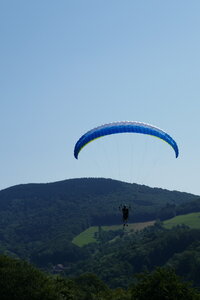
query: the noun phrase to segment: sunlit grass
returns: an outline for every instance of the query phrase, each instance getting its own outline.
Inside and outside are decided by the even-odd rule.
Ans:
[[[183,224],[189,226],[191,228],[193,228],[200,229],[200,212],[196,212],[198,213],[193,213],[177,216],[171,219],[167,220],[163,222],[164,226],[169,229],[175,226]]]
[[[164,221],[163,223],[165,227],[166,228],[170,229],[174,226],[184,224],[190,227],[191,228],[195,228],[200,229],[200,212],[196,212],[198,213],[193,213],[177,216],[171,219]],[[97,241],[95,237],[95,233],[97,233],[99,229],[98,226],[92,226],[82,232],[73,239],[72,242],[76,245],[80,247],[92,243],[96,243]],[[129,232],[133,230],[135,231],[137,230],[141,230],[146,227],[149,226],[153,225],[155,221],[151,221],[149,222],[131,223],[125,228],[126,232]],[[111,226],[101,226],[101,229],[106,231],[109,230],[114,230],[112,231],[123,229],[123,225],[113,225]]]
[[[78,246],[81,247],[88,244],[97,242],[97,240],[95,238],[95,233],[97,233],[99,229],[98,226],[92,226],[82,232],[73,239],[72,242],[73,243]],[[146,227],[149,226],[153,225],[155,221],[150,221],[148,222],[132,223],[128,224],[128,225],[125,230],[128,232],[129,232],[132,230],[141,230]],[[101,229],[106,231],[110,230],[114,230],[112,231],[123,229],[123,225],[112,225],[110,226],[101,226]]]

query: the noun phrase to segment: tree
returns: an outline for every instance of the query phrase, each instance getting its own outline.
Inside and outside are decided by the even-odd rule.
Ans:
[[[132,300],[147,300],[145,299],[152,300],[200,300],[200,294],[193,288],[192,288],[190,284],[182,281],[180,277],[175,274],[174,270],[165,268],[158,267],[154,272],[150,273],[146,272],[137,276],[137,281],[131,289]]]
[[[23,261],[17,260],[4,256],[0,256],[0,300],[6,300],[10,299],[15,300],[23,300],[30,299],[35,300],[39,299],[52,300],[59,300],[63,299],[62,294],[56,288],[55,281],[44,273],[34,267]]]

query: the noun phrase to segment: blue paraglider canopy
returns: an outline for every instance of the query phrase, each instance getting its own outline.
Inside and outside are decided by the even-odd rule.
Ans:
[[[74,155],[77,160],[78,158],[79,152],[90,142],[98,138],[108,135],[120,133],[134,133],[145,134],[160,138],[162,140],[166,142],[172,147],[175,152],[176,159],[178,157],[179,153],[178,147],[176,142],[175,141],[169,134],[162,130],[152,125],[147,124],[145,123],[133,121],[125,121],[123,122],[115,122],[99,126],[85,133],[77,142],[74,149]]]

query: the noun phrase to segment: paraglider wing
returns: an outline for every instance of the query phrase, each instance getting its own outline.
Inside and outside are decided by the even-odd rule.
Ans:
[[[178,157],[179,153],[178,147],[175,141],[172,137],[162,130],[154,126],[145,123],[133,121],[126,121],[124,122],[115,122],[103,125],[95,128],[85,133],[77,142],[74,149],[74,155],[77,160],[78,158],[79,152],[90,142],[98,138],[108,135],[120,133],[136,133],[145,134],[157,137],[168,143],[174,150],[175,152],[176,158]]]

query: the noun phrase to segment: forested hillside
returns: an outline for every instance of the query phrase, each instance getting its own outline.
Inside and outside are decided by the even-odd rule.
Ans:
[[[39,270],[26,262],[9,258],[4,256],[0,256],[0,279],[1,300],[6,300],[10,299],[15,300],[25,300],[29,299],[34,300],[38,300],[42,299],[47,300],[101,300],[137,300],[150,299],[148,296],[151,295],[151,299],[158,299],[194,300],[200,299],[200,293],[189,284],[185,282],[170,269],[160,268],[156,269],[154,272],[142,274],[136,278],[136,282],[126,290],[121,288],[111,289],[94,274],[88,273],[77,277],[65,278],[58,276],[51,276]]]
[[[57,264],[61,261],[73,262],[88,255],[87,251],[76,246],[71,243],[73,237],[92,225],[101,225],[118,224],[121,222],[121,218],[118,206],[123,203],[131,204],[132,208],[130,222],[153,220],[157,218],[161,215],[163,218],[163,212],[169,212],[165,207],[170,208],[170,214],[174,214],[174,207],[178,205],[187,205],[198,199],[198,196],[186,193],[171,191],[134,184],[127,183],[109,179],[83,178],[85,179],[73,179],[53,183],[41,184],[29,184],[14,186],[4,190],[0,191],[0,252],[19,257],[29,259],[39,264],[46,265],[49,263]]]
[[[96,274],[104,281],[113,288],[120,286],[126,287],[133,283],[133,275],[145,271],[153,271],[156,267],[163,266],[171,267],[176,270],[177,274],[181,275],[187,280],[192,280],[196,286],[200,287],[200,280],[198,275],[200,270],[200,229],[191,229],[185,226],[180,225],[169,230],[164,228],[159,221],[154,226],[148,227],[142,231],[129,233],[122,230],[119,232],[117,237],[113,237],[112,232],[100,232],[99,243],[89,245],[84,247],[90,254],[88,258],[71,265],[63,272],[67,275],[73,275],[77,276],[88,271]]]

